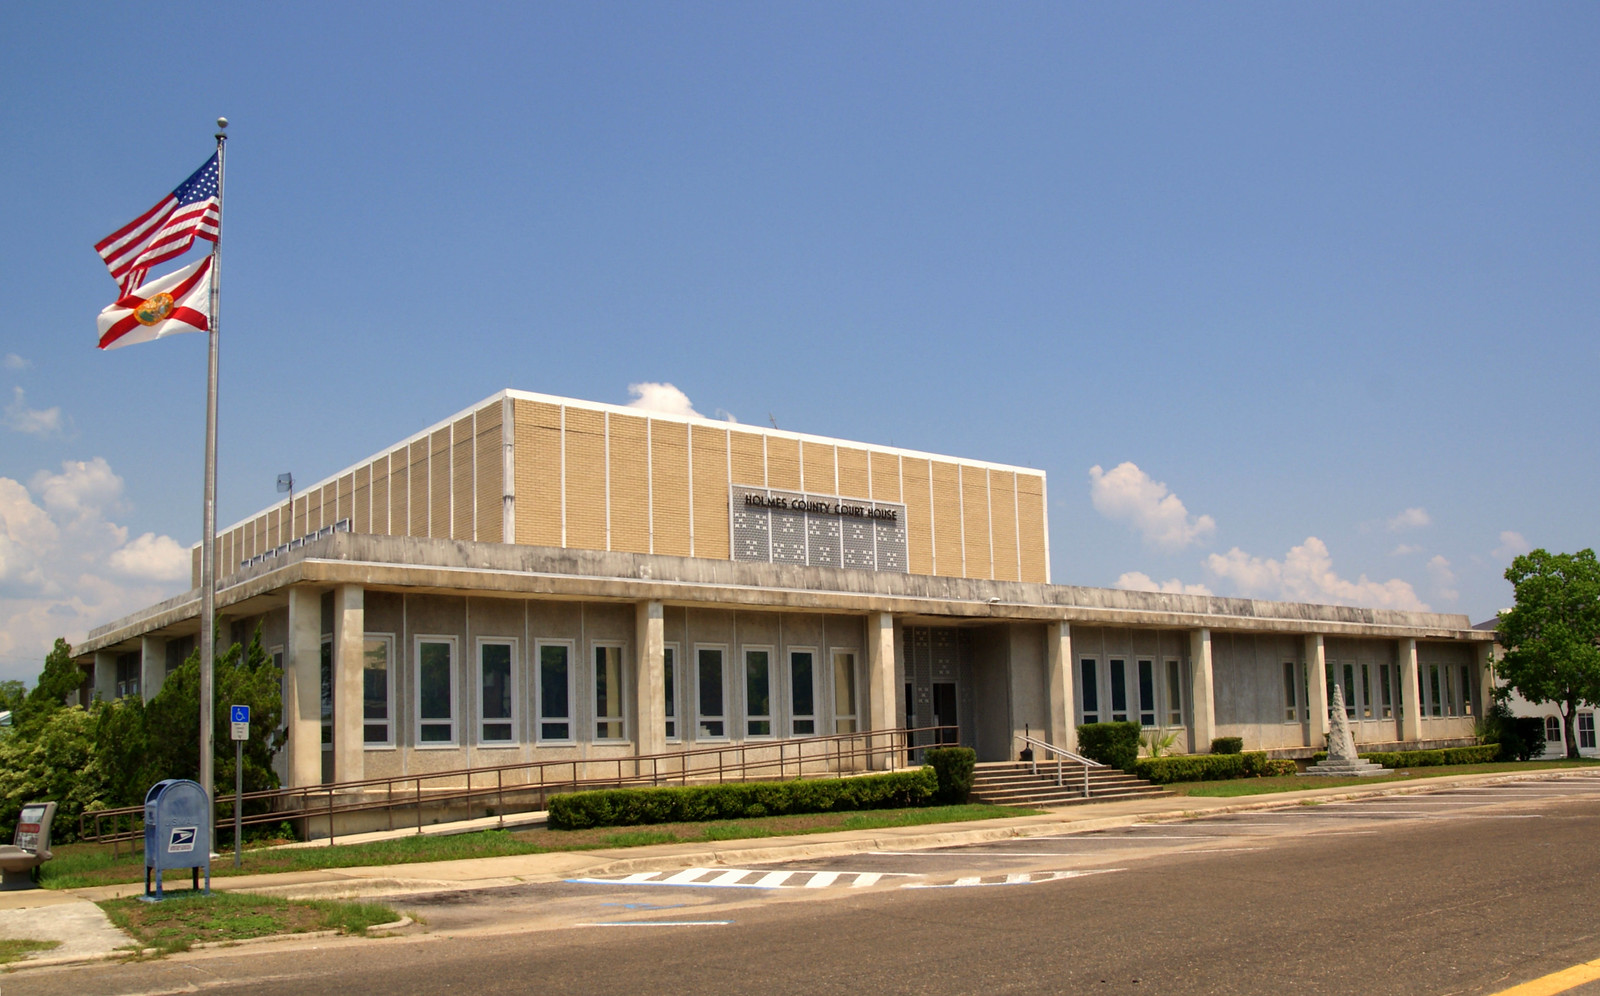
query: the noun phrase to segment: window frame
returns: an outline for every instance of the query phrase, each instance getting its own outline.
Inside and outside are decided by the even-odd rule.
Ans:
[[[319,722],[321,750],[325,752],[332,752],[333,746],[334,679],[333,672],[333,634],[326,634],[319,637]]]
[[[1302,683],[1300,674],[1304,666],[1299,661],[1285,660],[1281,666],[1284,680],[1282,705],[1285,711],[1284,723],[1302,723],[1302,704],[1299,700],[1299,694]]]
[[[815,646],[790,646],[786,649],[783,672],[783,690],[787,696],[787,726],[791,737],[817,736],[817,716],[819,701],[817,682],[817,662],[819,655]],[[794,675],[794,661],[797,654],[809,655],[811,675],[811,713],[798,713],[794,697],[796,685]],[[803,733],[798,730],[797,726],[800,721],[810,721],[812,730]]]
[[[776,738],[778,729],[777,690],[773,679],[776,671],[773,646],[762,644],[741,645],[741,719],[744,739],[762,740]],[[751,713],[751,654],[764,654],[766,658],[765,673],[767,712],[759,714]],[[766,733],[753,732],[756,723],[766,723]]]
[[[1111,694],[1110,722],[1126,722],[1131,714],[1128,708],[1128,669],[1126,656],[1107,657],[1108,690]],[[1122,706],[1119,712],[1117,706],[1119,692]]]
[[[367,632],[363,634],[362,697],[362,741],[364,750],[381,750],[394,749],[396,745],[395,697],[395,662],[394,649],[396,638],[394,633],[382,632]],[[386,729],[385,739],[377,741],[368,741],[366,737],[368,725],[378,725],[379,721],[369,720],[366,716],[365,678],[366,674],[367,642],[376,641],[386,644],[386,690],[385,719],[380,722]]]
[[[1562,723],[1562,717],[1554,715],[1547,715],[1544,717],[1545,723],[1545,737],[1546,743],[1560,744],[1564,743]],[[1554,726],[1554,735],[1552,736],[1551,730]]]
[[[722,742],[728,741],[730,722],[728,714],[729,696],[728,684],[729,678],[727,665],[728,643],[698,643],[694,645],[694,657],[693,738],[695,742],[709,741]],[[714,650],[719,656],[719,670],[722,712],[718,715],[709,715],[702,712],[704,702],[701,663],[702,653]],[[706,721],[721,723],[721,732],[713,734],[706,730],[704,725]]]
[[[1147,729],[1158,727],[1157,719],[1160,714],[1156,699],[1157,693],[1155,673],[1155,657],[1138,657],[1136,661],[1136,693],[1135,697],[1140,726]],[[1150,721],[1146,722],[1146,716]]]
[[[851,735],[861,732],[861,705],[860,656],[859,649],[854,647],[831,647],[829,653],[829,688],[830,704],[833,714],[834,735]],[[846,654],[850,660],[850,689],[853,700],[853,713],[841,712],[841,704],[837,701],[838,683],[838,657]],[[845,721],[850,722],[850,730],[840,730],[840,724]]]
[[[1587,749],[1592,751],[1597,747],[1595,720],[1595,713],[1591,711],[1580,711],[1576,713],[1577,723],[1577,744],[1580,751]]]
[[[664,692],[670,688],[671,696],[664,696],[663,719],[666,743],[682,743],[682,719],[683,685],[681,669],[681,653],[677,642],[669,641],[663,643],[663,674]]]
[[[413,641],[413,677],[415,690],[413,713],[415,738],[414,745],[416,749],[428,750],[458,749],[461,745],[459,651],[459,639],[456,635],[434,634],[415,634]],[[450,709],[448,721],[434,718],[424,719],[422,715],[423,706],[422,675],[422,647],[423,643],[447,645],[450,649],[448,670],[450,697]],[[450,739],[444,740],[423,740],[423,726],[441,725],[447,721],[450,726]]]
[[[614,744],[630,742],[630,731],[627,715],[629,706],[627,642],[619,640],[591,640],[589,644],[590,678],[589,682],[591,711],[590,724],[591,742],[601,744]],[[599,652],[614,649],[617,655],[617,686],[614,696],[617,711],[602,716],[600,712],[600,690],[599,686],[602,670],[599,658]],[[618,736],[602,736],[600,732],[602,725],[616,725]]]
[[[1103,712],[1100,706],[1099,658],[1082,657],[1079,662],[1077,707],[1080,722],[1085,724],[1098,723]],[[1090,712],[1088,700],[1092,694],[1094,701],[1094,708]]]
[[[520,747],[518,682],[519,662],[519,640],[515,637],[485,636],[476,638],[474,675],[475,701],[474,745],[489,749],[502,749]],[[507,691],[509,706],[509,716],[489,718],[485,716],[484,651],[487,646],[506,646],[509,650]],[[484,728],[491,722],[497,725],[507,725],[511,731],[506,740],[488,740],[484,734]]]
[[[534,643],[533,672],[533,740],[536,745],[570,745],[576,743],[576,718],[572,715],[575,695],[576,668],[574,664],[576,641],[571,639],[551,638],[538,638]],[[562,717],[546,717],[544,711],[543,650],[548,647],[559,647],[565,650],[566,715]],[[546,737],[543,730],[546,723],[565,723],[567,735],[559,737]]]
[[[1188,686],[1183,661],[1177,657],[1162,658],[1164,676],[1168,685],[1164,710],[1168,720],[1168,728],[1186,728],[1184,707],[1186,696],[1183,690]]]

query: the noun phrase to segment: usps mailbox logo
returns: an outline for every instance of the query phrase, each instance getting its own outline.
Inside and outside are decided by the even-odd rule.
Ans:
[[[193,852],[197,833],[197,827],[175,827],[171,830],[167,852],[172,853]]]

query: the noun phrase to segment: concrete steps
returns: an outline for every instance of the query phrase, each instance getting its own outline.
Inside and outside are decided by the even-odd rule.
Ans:
[[[1054,807],[1096,801],[1163,796],[1171,793],[1117,769],[1090,768],[1088,772],[1089,796],[1084,795],[1084,765],[1063,762],[1061,766],[1062,785],[1056,785],[1056,762],[1038,762],[1036,774],[1032,764],[1025,762],[984,762],[976,765],[973,798],[977,801],[998,805]]]

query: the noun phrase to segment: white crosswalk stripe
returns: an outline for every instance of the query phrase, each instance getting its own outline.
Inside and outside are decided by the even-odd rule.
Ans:
[[[909,889],[935,889],[1023,885],[1057,881],[1090,875],[1118,872],[1126,869],[1108,868],[1040,872],[999,874],[961,877],[947,883],[908,883],[901,887]]]
[[[640,872],[617,878],[580,878],[566,880],[571,884],[627,886],[659,886],[705,888],[783,889],[821,889],[833,887],[866,888],[876,885],[886,878],[915,879],[924,877],[915,873],[835,870],[813,870],[767,871],[731,868],[705,868],[701,867],[672,872]]]

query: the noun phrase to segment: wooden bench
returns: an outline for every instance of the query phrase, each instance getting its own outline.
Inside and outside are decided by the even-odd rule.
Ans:
[[[57,808],[57,802],[29,802],[22,807],[12,845],[0,846],[0,892],[39,888],[34,879],[34,870],[53,856],[50,847],[51,828]]]

